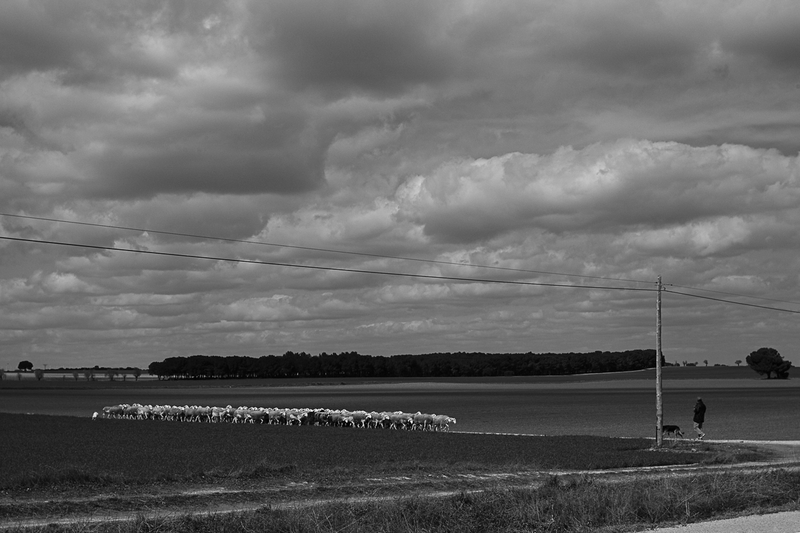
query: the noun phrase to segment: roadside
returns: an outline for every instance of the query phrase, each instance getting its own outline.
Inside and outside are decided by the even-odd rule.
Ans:
[[[677,526],[645,530],[654,533],[795,533],[800,532],[800,511],[770,512],[766,509],[764,514],[755,514],[724,519],[700,522]],[[709,441],[727,443],[756,445],[775,454],[773,460],[760,468],[782,468],[790,470],[798,470],[800,466],[800,441],[760,441],[738,440],[727,440],[723,441]],[[759,468],[757,464],[749,465],[734,465],[748,468]]]
[[[334,503],[366,503],[414,497],[441,498],[496,489],[537,488],[557,478],[562,481],[593,479],[607,483],[621,483],[626,481],[691,476],[716,472],[758,472],[779,469],[800,472],[800,442],[756,441],[725,441],[732,443],[759,446],[773,453],[771,460],[736,464],[706,465],[687,465],[597,470],[556,470],[501,472],[478,474],[459,472],[431,475],[420,473],[398,476],[376,477],[362,477],[332,484],[309,482],[284,483],[256,480],[249,482],[197,484],[168,484],[127,489],[116,487],[112,490],[83,496],[66,493],[48,493],[36,496],[3,497],[0,501],[0,529],[21,529],[51,526],[87,525],[102,523],[130,522],[143,519],[172,518],[189,515],[200,517],[212,514],[225,514],[264,509],[278,510]],[[664,533],[709,533],[738,531],[734,529],[701,529],[714,526],[715,521],[690,526],[659,530]],[[781,533],[794,533],[800,529],[796,524],[794,529],[775,529]],[[796,515],[786,514],[787,523],[797,524]],[[741,531],[774,531],[760,527],[761,521],[758,526]]]
[[[753,515],[713,521],[689,524],[682,526],[646,530],[654,533],[751,533],[755,532],[762,533],[795,533],[800,532],[800,511],[789,511],[769,514]]]

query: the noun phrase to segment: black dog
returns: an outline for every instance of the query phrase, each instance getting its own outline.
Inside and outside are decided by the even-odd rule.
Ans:
[[[662,425],[662,435],[667,436],[671,435],[675,438],[681,437],[683,439],[684,435],[679,426],[675,425]]]

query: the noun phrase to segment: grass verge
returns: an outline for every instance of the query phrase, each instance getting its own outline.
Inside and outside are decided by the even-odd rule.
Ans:
[[[634,531],[659,525],[688,523],[722,516],[732,516],[754,510],[800,509],[800,474],[795,472],[771,471],[757,474],[721,474],[608,483],[591,478],[569,480],[553,477],[538,489],[491,489],[477,493],[464,492],[444,498],[414,497],[383,501],[356,501],[275,508],[265,507],[256,511],[199,516],[190,515],[168,518],[148,518],[141,516],[131,521],[95,525],[80,523],[41,530],[120,532],[162,531],[179,532],[226,532],[257,531],[315,533],[346,531],[350,533],[473,532],[499,532],[522,531],[539,532]]]

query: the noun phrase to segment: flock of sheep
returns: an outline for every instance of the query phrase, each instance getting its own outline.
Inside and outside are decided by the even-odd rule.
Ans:
[[[120,404],[103,407],[102,416],[106,418],[122,418],[142,420],[166,420],[217,423],[221,422],[240,423],[294,425],[309,425],[435,431],[448,431],[450,424],[456,423],[456,419],[448,416],[422,413],[386,412],[376,412],[321,409],[291,409],[240,407],[179,406],[161,405]],[[91,418],[96,419],[102,414],[95,412]]]

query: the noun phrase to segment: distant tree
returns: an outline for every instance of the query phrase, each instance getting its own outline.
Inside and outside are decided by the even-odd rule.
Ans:
[[[83,374],[87,381],[89,381],[93,379],[93,370],[91,369],[84,369]]]
[[[735,363],[737,366],[737,367],[741,365],[742,361],[743,360],[736,360]]]
[[[44,371],[41,369],[36,369],[35,371],[34,369],[34,374],[37,380],[41,381],[43,379],[44,375]]]
[[[142,373],[142,370],[138,367],[133,369],[133,375],[135,379],[137,382]]]
[[[30,361],[25,360],[21,361],[20,361],[18,365],[18,369],[24,371],[28,371],[33,369],[33,365]]]
[[[118,373],[115,371],[111,370],[107,370],[104,374],[108,377],[109,381],[114,381],[115,375],[116,377]]]
[[[72,373],[73,377],[75,381],[78,381],[79,377],[79,372],[76,370],[75,369]]]
[[[784,361],[782,357],[776,349],[767,347],[763,347],[746,356],[746,361],[750,368],[761,375],[765,375],[767,379],[771,379],[774,372],[776,378],[781,379],[787,379],[789,370],[792,364],[788,361]]]
[[[708,360],[703,360],[704,365],[707,367],[708,365]]]

